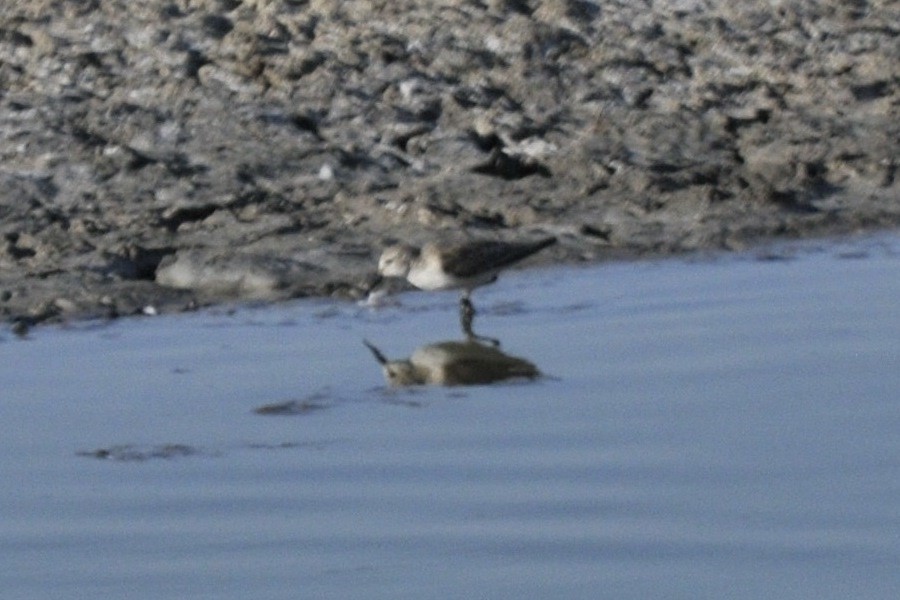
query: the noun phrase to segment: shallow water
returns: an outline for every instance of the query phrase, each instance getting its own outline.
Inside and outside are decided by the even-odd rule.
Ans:
[[[372,309],[321,301],[36,330],[24,341],[0,335],[0,586],[4,598],[577,598],[896,598],[900,579],[900,237],[887,236],[820,245],[783,246],[754,254],[510,273],[475,295],[478,331],[501,339],[504,351],[537,364],[545,378],[487,386],[388,388],[363,338],[394,359],[425,345],[459,337],[454,294],[403,294],[401,306]],[[258,414],[257,408],[287,406],[286,414]]]

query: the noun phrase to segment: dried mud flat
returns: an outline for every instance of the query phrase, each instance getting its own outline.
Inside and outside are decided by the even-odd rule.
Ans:
[[[896,172],[900,146],[900,4],[887,0],[754,1],[731,3],[711,0],[629,1],[535,0],[435,1],[169,0],[29,0],[2,4],[0,23],[0,316],[23,326],[49,320],[180,310],[228,299],[276,299],[309,295],[362,296],[379,249],[390,240],[474,236],[513,238],[552,233],[561,240],[541,261],[576,261],[743,246],[770,237],[842,233],[900,225],[900,185]]]

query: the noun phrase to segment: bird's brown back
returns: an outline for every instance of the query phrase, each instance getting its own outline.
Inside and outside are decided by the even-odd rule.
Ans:
[[[487,240],[470,242],[447,250],[441,253],[442,262],[445,270],[451,275],[462,278],[473,277],[491,271],[501,269],[524,259],[556,242],[556,237],[549,237],[533,242],[507,242]]]

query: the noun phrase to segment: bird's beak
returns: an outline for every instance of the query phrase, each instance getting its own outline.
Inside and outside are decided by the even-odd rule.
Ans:
[[[374,275],[370,275],[367,279],[368,288],[366,291],[367,293],[371,293],[379,287],[383,283],[385,278],[379,273],[375,273]]]
[[[388,360],[381,352],[378,348],[366,340],[364,338],[363,343],[373,354],[378,362],[383,366],[387,364]]]

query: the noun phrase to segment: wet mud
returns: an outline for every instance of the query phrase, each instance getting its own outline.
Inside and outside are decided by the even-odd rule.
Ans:
[[[711,0],[594,2],[584,0],[395,2],[181,0],[56,2],[56,0],[5,2],[0,17],[0,317],[22,333],[38,322],[180,311],[227,301],[272,301],[303,296],[364,297],[377,256],[387,243],[479,237],[503,240],[550,234],[560,242],[536,259],[549,264],[688,252],[708,248],[740,249],[767,239],[853,232],[900,226],[900,107],[897,3],[885,1],[720,2]]]

